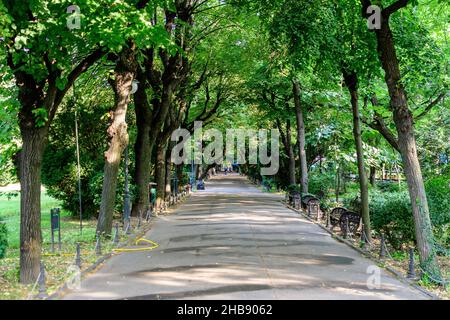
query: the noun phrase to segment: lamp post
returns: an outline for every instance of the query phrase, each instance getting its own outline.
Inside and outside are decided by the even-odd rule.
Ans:
[[[194,160],[192,160],[191,165],[191,190],[194,191],[195,185],[195,167]]]

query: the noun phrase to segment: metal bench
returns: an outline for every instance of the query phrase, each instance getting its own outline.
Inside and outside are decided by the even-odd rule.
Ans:
[[[316,197],[312,195],[306,195],[302,197],[302,206],[307,212],[308,216],[317,219],[315,220],[320,220],[322,216],[322,213],[320,209],[320,200]]]
[[[288,204],[296,209],[300,209],[301,196],[300,192],[296,191],[290,191],[287,195],[287,200]]]
[[[342,207],[337,207],[332,210],[328,215],[327,223],[327,227],[331,227],[332,231],[338,224],[341,231],[344,235],[346,237],[351,234],[351,236],[355,234],[360,225],[361,218],[360,214],[354,212]]]
[[[359,227],[360,226],[361,218],[360,214],[350,211],[346,211],[346,212],[342,214],[339,222],[342,233],[343,231],[344,237],[348,237],[350,235],[355,235],[355,234]]]

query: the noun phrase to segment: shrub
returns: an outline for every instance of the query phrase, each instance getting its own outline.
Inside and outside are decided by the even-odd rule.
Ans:
[[[414,225],[408,192],[405,191],[401,192],[384,193],[375,191],[370,193],[370,199],[369,208],[371,217],[371,221],[373,229],[378,232],[383,232],[391,245],[395,248],[400,249],[402,244],[414,241],[415,238]]]
[[[431,218],[434,228],[434,230],[437,240],[446,245],[450,243],[450,174],[445,176],[440,176],[432,178],[426,181],[425,185]]]
[[[301,186],[297,184],[292,184],[288,186],[286,191],[289,193],[294,192],[301,192]]]
[[[6,254],[6,250],[8,246],[7,235],[7,230],[6,225],[4,222],[0,221],[0,259],[4,258]]]
[[[406,184],[403,182],[399,183],[394,181],[377,181],[376,184],[377,189],[378,189],[383,192],[398,192],[402,190],[406,190],[407,188]]]
[[[77,168],[76,147],[74,139],[74,113],[73,104],[70,103],[61,107],[52,125],[52,129],[49,134],[49,142],[43,157],[42,182],[47,189],[48,194],[62,203],[62,208],[70,212],[74,216],[78,216],[79,210],[78,172]],[[103,116],[109,110],[107,105],[85,108],[80,104],[79,117],[79,137],[81,176],[81,187],[83,216],[87,218],[97,215],[101,200],[104,164],[104,152],[108,147],[105,135],[109,120]],[[116,211],[120,211],[123,203],[124,167],[122,162],[120,166],[117,190]],[[132,180],[132,166],[134,157],[133,148],[130,148],[130,194],[133,195]]]
[[[355,212],[360,212],[360,206],[361,204],[359,192],[358,192],[354,191],[356,192],[351,192],[346,194],[343,198],[343,206],[348,209]]]
[[[266,191],[272,191],[276,190],[278,185],[276,181],[272,178],[268,178],[264,176],[263,177],[263,183],[262,181],[263,186],[268,190]]]
[[[390,244],[399,249],[403,243],[411,242],[415,240],[415,232],[409,195],[408,191],[395,192],[385,190],[392,190],[397,183],[388,183],[389,187],[385,187],[383,191],[373,189],[369,191],[369,207],[372,225],[373,229],[378,232],[383,232]],[[449,176],[439,176],[428,180],[425,184],[434,234],[438,242],[445,247],[450,243],[450,206],[449,185],[450,181]],[[359,213],[360,207],[359,192],[354,192],[346,194],[343,200],[345,207]]]
[[[327,195],[334,185],[334,175],[330,173],[312,173],[309,177],[309,184],[308,188],[309,193],[317,195],[322,194]]]

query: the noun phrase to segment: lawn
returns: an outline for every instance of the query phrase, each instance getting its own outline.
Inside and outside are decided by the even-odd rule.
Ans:
[[[46,268],[47,286],[48,292],[52,292],[57,288],[66,280],[68,268],[74,264],[76,247],[77,242],[81,243],[82,255],[82,261],[83,267],[87,266],[93,263],[98,257],[95,253],[95,240],[96,220],[92,219],[83,222],[83,231],[80,235],[79,220],[75,217],[71,217],[68,211],[61,210],[61,226],[62,248],[61,252],[51,253],[50,209],[60,207],[60,203],[43,192],[41,199],[41,208],[42,212],[41,223],[43,234],[42,260]],[[20,195],[9,197],[3,193],[0,197],[0,219],[6,223],[8,234],[8,250],[5,258],[0,260],[0,300],[5,299],[24,299],[31,298],[36,292],[31,285],[19,285],[19,278],[20,232]],[[112,244],[110,240],[104,239],[102,242],[103,252],[108,252],[112,249]]]
[[[8,253],[13,255],[17,254],[20,244],[20,195],[10,197],[0,194],[0,220],[5,221],[8,231],[8,239],[9,249]],[[92,221],[84,221],[83,235],[80,235],[79,228],[79,220],[70,216],[69,212],[61,210],[61,235],[63,244],[74,244],[77,242],[83,242],[92,241],[95,236],[95,223]],[[50,248],[51,241],[50,220],[50,209],[60,207],[60,203],[56,200],[43,192],[41,199],[41,226],[43,233],[44,250],[46,246]]]

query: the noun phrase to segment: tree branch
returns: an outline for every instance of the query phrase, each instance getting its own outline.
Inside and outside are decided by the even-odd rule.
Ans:
[[[373,121],[369,121],[365,118],[362,118],[362,122],[371,128],[379,132],[387,141],[391,146],[399,152],[400,152],[400,150],[397,137],[394,134],[387,126],[383,119],[379,114],[375,114]]]
[[[448,94],[446,93],[441,93],[435,100],[431,101],[425,109],[418,115],[413,118],[416,120],[421,118],[424,116],[436,105]]]
[[[57,92],[53,106],[51,111],[55,111],[68,91],[73,85],[76,80],[81,74],[85,72],[97,61],[107,53],[102,49],[104,48],[99,48],[93,52],[88,56],[81,61],[70,73],[67,78],[67,83],[65,87]]]
[[[362,15],[364,18],[368,18],[371,15],[367,13],[367,11],[368,7],[372,5],[370,0],[360,0],[362,7]]]
[[[388,17],[392,14],[401,9],[402,8],[407,6],[409,2],[409,0],[397,0],[397,1],[390,5],[384,9],[382,11],[383,16]]]

